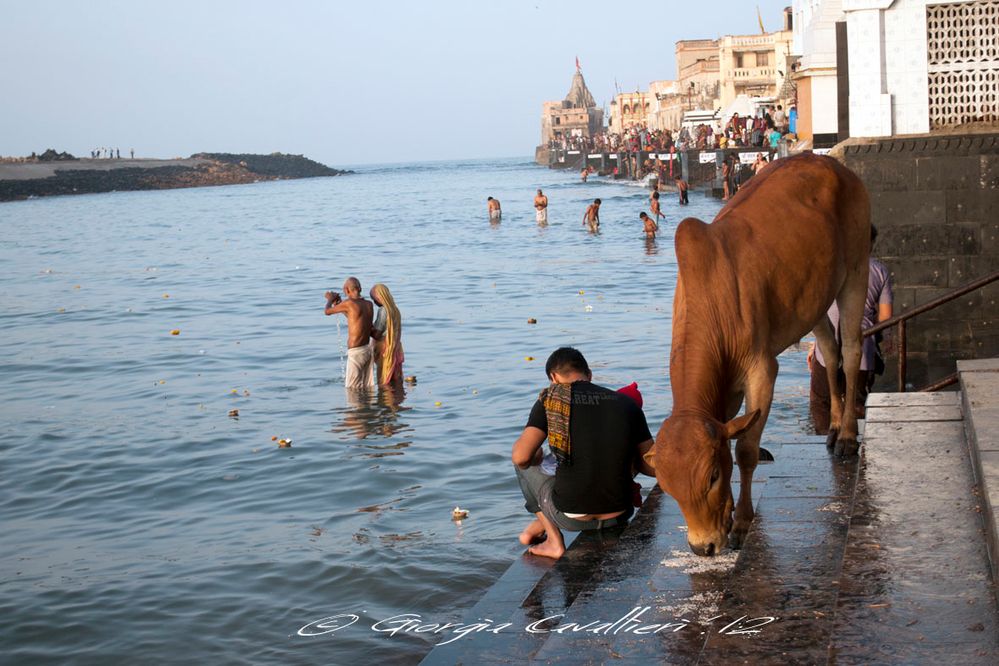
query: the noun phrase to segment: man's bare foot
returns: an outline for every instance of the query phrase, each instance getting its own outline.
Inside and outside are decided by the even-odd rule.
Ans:
[[[536,556],[548,557],[554,559],[559,559],[565,552],[564,544],[556,543],[554,539],[548,539],[542,543],[528,548],[529,553]]]
[[[544,527],[540,521],[535,518],[523,531],[519,536],[519,540],[522,545],[528,546],[532,544],[539,543],[545,539],[545,531]]]

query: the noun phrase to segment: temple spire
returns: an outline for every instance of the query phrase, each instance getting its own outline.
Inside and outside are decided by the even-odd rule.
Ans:
[[[586,85],[581,72],[578,66],[578,57],[577,60],[577,69],[573,76],[570,90],[563,102],[572,108],[591,108],[596,106],[595,100]]]

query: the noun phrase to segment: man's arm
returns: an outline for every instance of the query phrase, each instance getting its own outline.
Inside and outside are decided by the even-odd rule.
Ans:
[[[513,445],[512,456],[512,462],[522,469],[535,465],[540,464],[542,456],[541,453],[541,446],[548,435],[542,430],[533,426],[527,426]]]
[[[350,305],[348,301],[340,301],[333,304],[328,304],[325,310],[325,314],[329,315],[341,313],[345,313],[349,318],[350,309]]]
[[[893,307],[892,303],[880,303],[878,307],[878,322],[882,322],[887,320],[891,318],[893,313]]]

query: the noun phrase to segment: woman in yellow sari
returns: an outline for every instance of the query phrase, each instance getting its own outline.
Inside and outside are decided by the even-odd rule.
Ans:
[[[372,299],[380,308],[372,327],[372,336],[375,340],[375,357],[378,368],[378,384],[388,385],[401,381],[403,374],[402,368],[404,356],[401,340],[401,315],[389,290],[383,283],[377,283],[371,288],[370,295]]]

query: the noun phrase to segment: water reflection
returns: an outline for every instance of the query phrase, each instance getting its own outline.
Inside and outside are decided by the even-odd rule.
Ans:
[[[651,256],[657,255],[659,252],[658,246],[655,237],[645,237],[645,251],[646,255]]]
[[[410,430],[409,424],[400,420],[401,415],[411,408],[401,406],[406,397],[405,387],[401,383],[397,385],[373,388],[346,388],[346,404],[344,408],[335,410],[343,413],[339,423],[333,423],[332,432],[345,432],[352,433],[356,439],[362,440],[372,437],[390,438],[396,435]],[[387,448],[407,448],[409,443],[403,442],[389,447],[373,447],[382,449]]]

